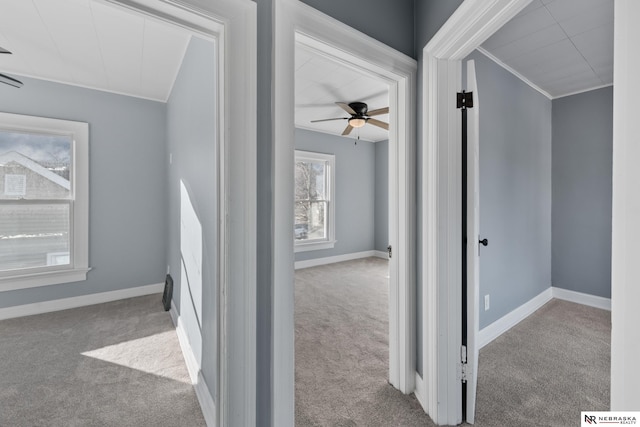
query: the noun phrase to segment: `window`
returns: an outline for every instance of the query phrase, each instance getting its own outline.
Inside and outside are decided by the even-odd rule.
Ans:
[[[84,123],[28,116],[0,113],[0,291],[85,280],[88,269],[88,124]]]
[[[333,248],[335,244],[335,224],[334,183],[335,155],[331,155],[295,150],[295,184],[294,239],[296,252],[323,249]]]

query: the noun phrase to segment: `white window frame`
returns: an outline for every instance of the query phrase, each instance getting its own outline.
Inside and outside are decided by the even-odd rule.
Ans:
[[[0,130],[48,134],[69,135],[73,141],[72,194],[70,205],[70,264],[62,266],[49,266],[20,270],[12,270],[0,272],[0,292],[86,280],[86,275],[89,270],[88,263],[88,211],[89,200],[88,177],[88,148],[89,128],[88,123],[7,113],[0,113]]]
[[[301,161],[318,162],[325,162],[328,164],[326,174],[327,180],[326,191],[327,209],[326,213],[327,229],[327,237],[323,239],[316,239],[305,241],[301,241],[295,240],[295,233],[294,236],[294,252],[303,252],[334,248],[336,243],[335,234],[335,155],[299,150],[295,150],[295,162]]]

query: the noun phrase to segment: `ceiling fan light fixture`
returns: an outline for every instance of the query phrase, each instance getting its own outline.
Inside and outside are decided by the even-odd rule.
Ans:
[[[349,119],[349,125],[353,127],[354,128],[359,128],[363,127],[366,123],[366,119],[362,118],[353,118]]]

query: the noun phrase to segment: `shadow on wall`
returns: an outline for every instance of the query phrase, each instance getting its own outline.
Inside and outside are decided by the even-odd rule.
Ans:
[[[185,325],[185,331],[199,367],[202,362],[202,249],[202,226],[194,209],[187,188],[181,179],[180,184],[180,242],[181,262],[180,299],[181,303],[180,316]]]

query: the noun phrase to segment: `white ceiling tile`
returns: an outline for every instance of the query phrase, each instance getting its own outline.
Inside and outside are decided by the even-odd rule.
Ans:
[[[63,2],[53,2],[49,0],[34,0],[35,5],[63,60],[65,65],[75,84],[94,86],[103,86],[107,84],[107,79],[100,54],[97,37],[93,28],[91,11],[87,1],[75,0],[70,0]]]
[[[43,23],[36,8],[31,0],[12,1],[4,0],[0,3],[0,10],[11,10],[11,13],[0,13],[0,28],[9,43],[5,47],[14,52],[12,56],[19,57],[27,67],[20,74],[35,76],[42,70],[46,70],[48,80],[65,81],[70,81],[71,78],[56,46]],[[20,70],[10,70],[15,73]]]
[[[614,31],[613,24],[608,24],[577,35],[571,38],[572,41],[578,50],[590,64],[607,65],[607,63],[613,64],[613,45],[614,39],[613,35]]]
[[[559,1],[555,1],[550,3],[545,6],[557,22],[563,21],[572,17],[582,15],[592,9],[597,8],[606,2],[611,0],[561,0]]]
[[[482,46],[486,49],[490,51],[548,27],[557,23],[545,7],[541,7],[523,16],[514,18],[503,26],[500,30],[488,39]]]
[[[523,16],[534,11],[539,8],[544,6],[544,4],[539,0],[533,0],[523,9],[515,16],[515,18]]]
[[[569,37],[600,27],[606,24],[610,24],[613,25],[614,17],[614,10],[612,0],[599,0],[600,3],[596,7],[587,9],[580,9],[575,13],[566,18],[558,21]]]
[[[519,56],[528,54],[531,52],[558,42],[567,38],[563,30],[556,24],[537,32],[533,33],[508,44],[493,50],[491,53],[504,61],[508,61]]]
[[[93,18],[99,41],[101,55],[104,62],[104,66],[109,78],[109,86],[111,90],[119,90],[128,93],[139,94],[141,88],[144,26],[144,18],[134,14],[124,14],[113,5],[96,2],[92,2],[91,6],[93,13]],[[115,27],[118,31],[114,32]]]
[[[586,85],[600,86],[609,83],[613,80],[613,0],[535,0],[482,45],[492,55],[527,79],[554,96],[562,93],[561,86],[565,85],[567,89],[566,93],[584,90]]]
[[[179,71],[182,59],[189,43],[190,36],[176,27],[169,26],[146,17],[144,28],[144,42],[142,64],[142,73],[144,77],[141,83],[141,90],[150,98],[156,98],[155,94],[164,94],[159,100],[167,100],[176,77]],[[213,44],[211,44],[212,50],[211,62],[215,61]]]
[[[559,42],[531,52],[527,55],[524,55],[507,62],[507,64],[519,70],[532,70],[553,68],[573,61],[577,59],[582,59],[575,49],[572,43],[567,39]]]

